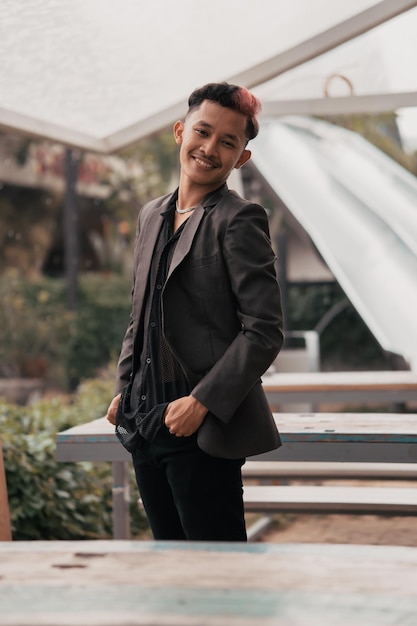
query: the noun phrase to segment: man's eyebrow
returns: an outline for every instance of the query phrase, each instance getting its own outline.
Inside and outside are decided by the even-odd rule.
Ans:
[[[202,120],[198,121],[194,124],[197,125],[202,126],[206,128],[211,129],[213,128],[213,126],[207,122],[203,121],[205,120]],[[231,133],[226,133],[225,136],[236,142],[239,139],[238,136]]]

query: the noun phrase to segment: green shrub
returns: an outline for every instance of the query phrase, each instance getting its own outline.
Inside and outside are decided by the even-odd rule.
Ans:
[[[129,317],[130,309],[130,279],[114,275],[107,276],[91,274],[79,277],[79,304],[76,311],[67,311],[65,282],[61,279],[39,278],[30,280],[24,279],[13,271],[0,277],[0,297],[2,304],[0,308],[0,377],[42,377],[52,386],[64,389],[75,388],[79,381],[95,376],[98,369],[106,365],[118,354]]]
[[[43,377],[53,372],[54,382],[61,382],[65,377],[65,363],[68,358],[68,329],[72,321],[72,315],[63,307],[64,287],[62,281],[49,281],[45,280],[25,281],[15,272],[10,272],[0,278],[0,299],[2,303],[0,310],[0,377]]]
[[[112,476],[110,463],[58,463],[55,458],[55,434],[71,426],[97,418],[104,414],[112,396],[113,384],[112,377],[100,379],[82,384],[73,398],[57,397],[43,400],[26,407],[17,406],[0,401],[0,428],[6,472],[13,540],[63,540],[109,538],[112,534],[111,491]],[[137,506],[136,498],[132,498],[132,525],[139,534],[147,525]]]
[[[292,285],[288,288],[287,311],[287,324],[289,330],[313,330],[336,305],[346,303],[323,330],[320,335],[320,345],[321,367],[324,370],[388,369],[392,367],[390,357],[381,347],[365,323],[347,298],[340,286],[336,283],[318,285],[314,284],[308,285]]]
[[[104,366],[118,355],[122,341],[129,319],[131,299],[130,292],[130,280],[124,279],[117,275],[102,276],[93,274],[80,277],[79,302],[73,324],[71,328],[71,335],[69,343],[68,368],[69,379],[76,382],[94,375],[97,368]]]

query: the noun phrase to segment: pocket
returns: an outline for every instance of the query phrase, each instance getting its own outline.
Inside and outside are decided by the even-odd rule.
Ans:
[[[209,265],[212,265],[217,263],[217,254],[212,255],[198,258],[190,259],[189,263],[190,267],[201,267]]]

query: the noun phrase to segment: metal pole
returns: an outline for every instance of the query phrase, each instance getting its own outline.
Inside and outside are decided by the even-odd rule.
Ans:
[[[125,462],[113,462],[112,467],[113,483],[112,490],[113,512],[113,539],[130,539],[130,513],[129,509],[130,505],[129,480],[128,473],[129,464]]]
[[[79,154],[75,154],[72,149],[67,147],[65,157],[65,173],[66,187],[64,201],[64,246],[65,268],[67,283],[67,306],[69,310],[74,310],[77,308],[78,296],[78,280],[77,280],[79,260],[79,242],[78,223],[79,219],[76,192],[76,186],[78,169],[81,158]]]

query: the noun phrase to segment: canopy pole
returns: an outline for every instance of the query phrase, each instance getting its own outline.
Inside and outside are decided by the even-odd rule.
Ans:
[[[64,247],[65,269],[67,284],[67,308],[70,310],[76,310],[78,302],[78,279],[79,257],[79,236],[78,227],[79,219],[76,189],[77,176],[82,154],[67,147],[65,155],[65,175],[66,185],[64,201]]]

